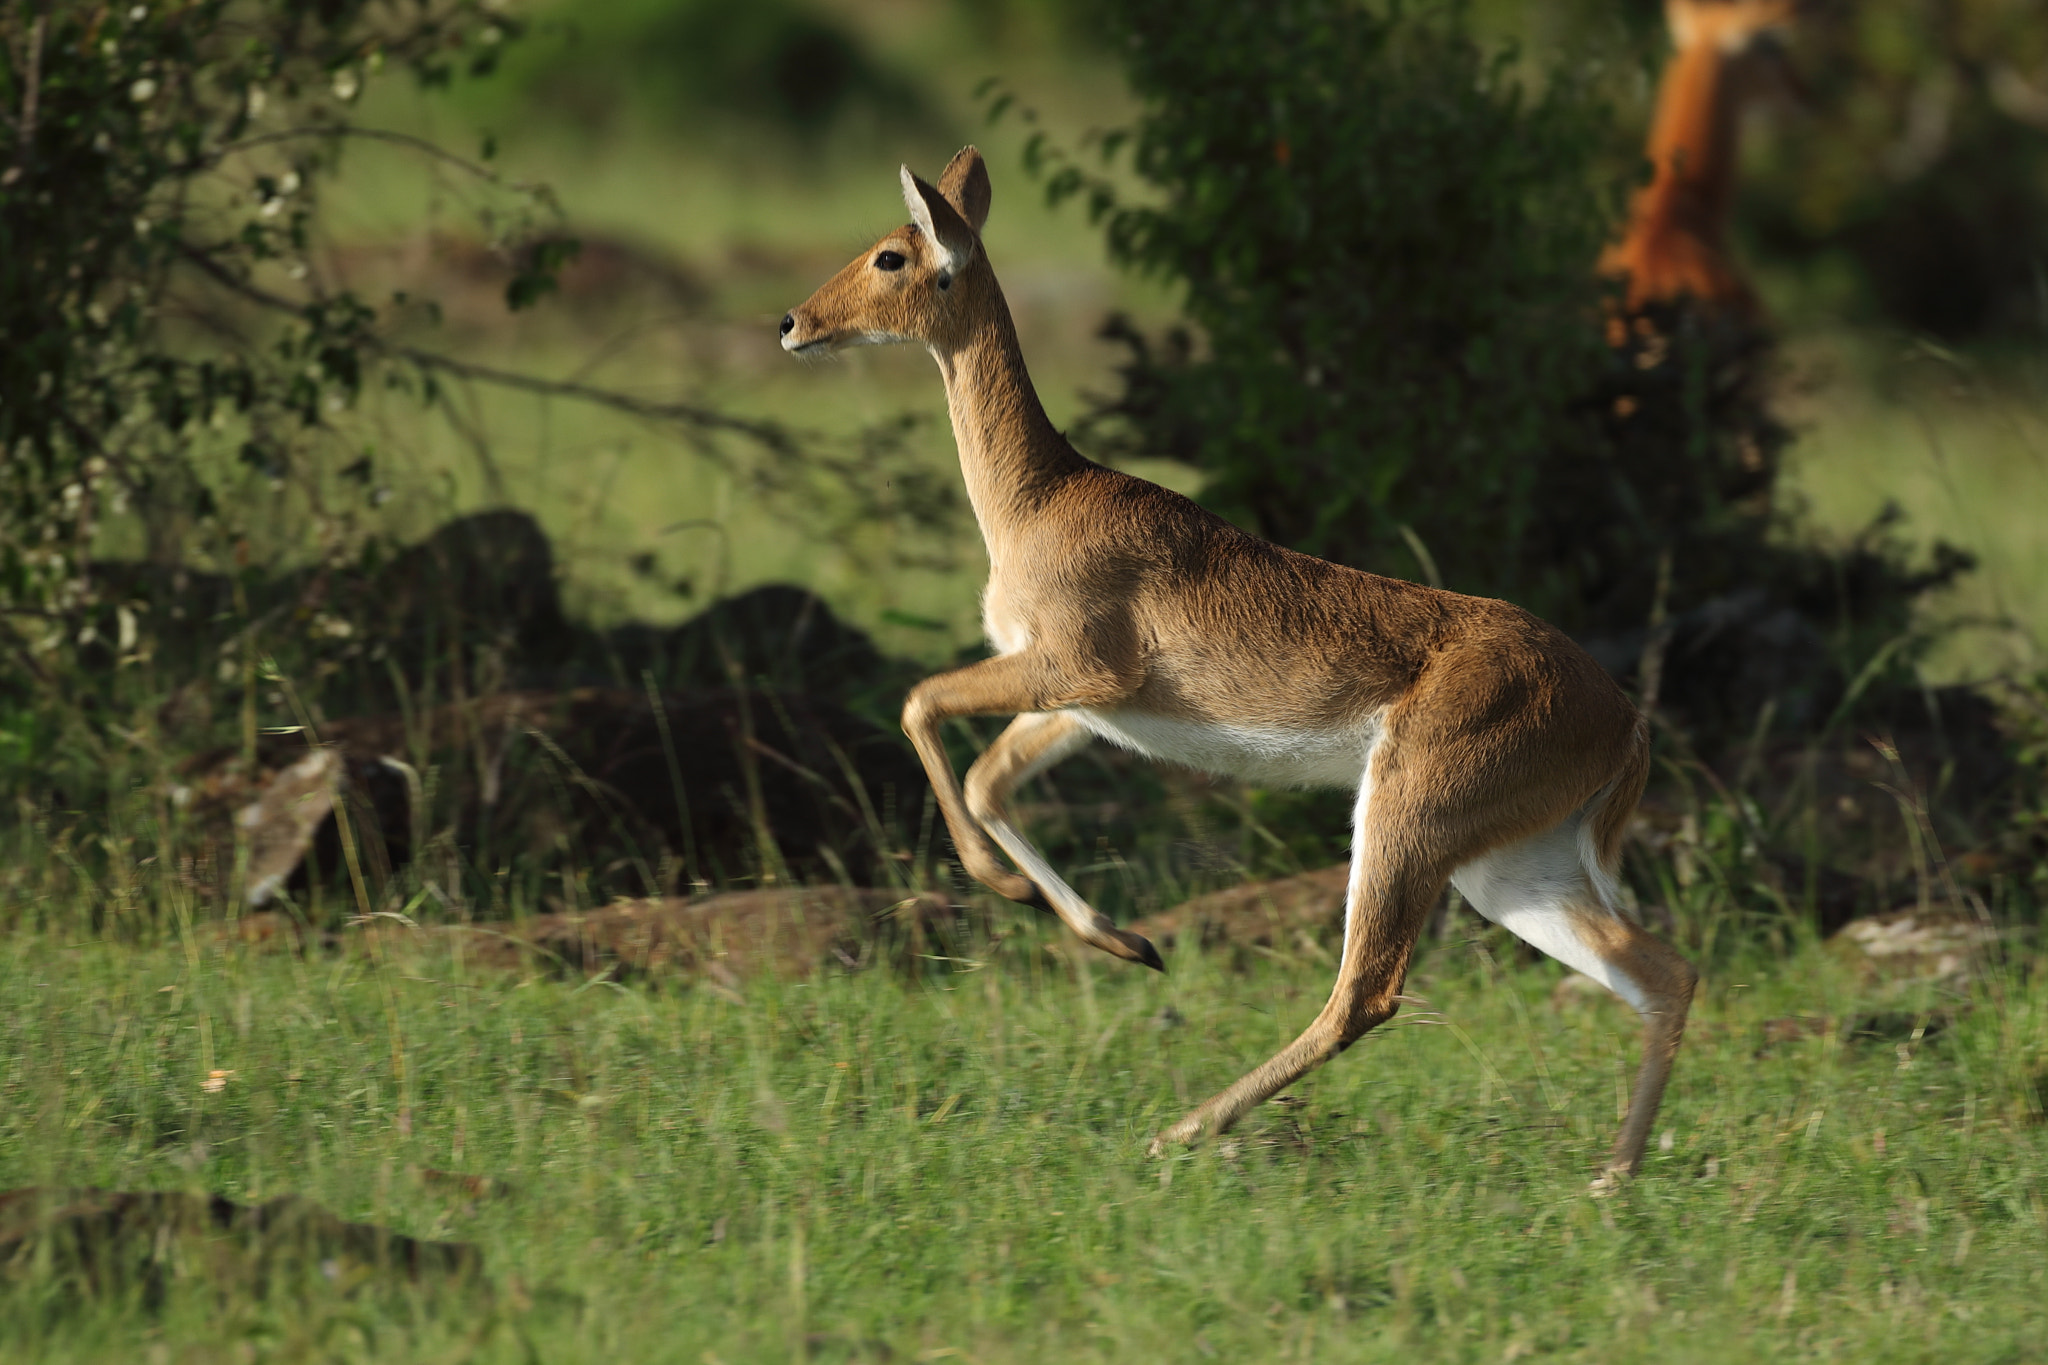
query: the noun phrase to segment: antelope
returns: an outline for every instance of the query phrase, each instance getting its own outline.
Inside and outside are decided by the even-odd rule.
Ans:
[[[1482,915],[1613,990],[1642,1015],[1645,1047],[1627,1115],[1601,1181],[1636,1170],[1679,1043],[1696,976],[1685,960],[1617,912],[1615,878],[1625,826],[1648,777],[1645,721],[1595,661],[1559,631],[1514,606],[1364,573],[1262,542],[1172,491],[1084,459],[1051,424],[1032,387],[1007,305],[981,241],[992,192],[982,156],[970,146],[954,157],[935,186],[901,169],[910,222],[884,236],[780,321],[782,347],[798,356],[895,341],[926,346],[943,378],[965,486],[990,559],[982,610],[993,657],[923,680],[907,694],[902,723],[925,767],[962,865],[980,882],[1012,900],[1047,905],[1087,944],[1164,971],[1152,943],[1115,925],[1077,894],[1012,823],[1007,804],[1018,785],[1098,737],[1151,757],[1267,785],[1326,785],[1356,791],[1341,960],[1331,998],[1295,1042],[1156,1136],[1152,1155],[1218,1133],[1394,1015],[1417,935],[1449,879]],[[940,740],[949,717],[1014,715],[959,783]]]
[[[1625,309],[1633,314],[1650,305],[1687,299],[1746,321],[1756,321],[1761,310],[1750,285],[1734,263],[1726,240],[1738,149],[1741,96],[1768,48],[1759,41],[1792,23],[1798,0],[1666,0],[1666,16],[1675,51],[1663,73],[1646,155],[1653,168],[1653,181],[1634,196],[1624,237],[1602,253],[1600,273],[1626,279]]]

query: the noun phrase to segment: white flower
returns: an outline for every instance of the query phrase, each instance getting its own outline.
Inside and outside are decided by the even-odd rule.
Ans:
[[[261,217],[270,218],[277,216],[282,210],[284,206],[284,201],[282,197],[273,197],[264,202],[259,210]]]
[[[153,98],[158,89],[157,84],[153,79],[145,77],[137,80],[132,84],[129,90],[129,95],[132,101],[139,103],[146,102]]]
[[[336,98],[345,102],[353,100],[360,90],[360,82],[355,72],[349,68],[343,68],[335,72],[332,83],[332,90]]]
[[[131,23],[141,23],[148,17],[148,8],[144,5],[139,4],[132,7],[129,12],[128,18]]]
[[[285,173],[279,181],[279,193],[289,195],[297,192],[302,182],[297,172],[293,170]]]
[[[246,94],[248,115],[253,119],[261,116],[267,102],[267,94],[261,86],[251,86]]]

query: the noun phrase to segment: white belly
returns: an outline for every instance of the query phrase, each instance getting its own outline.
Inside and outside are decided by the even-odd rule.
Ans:
[[[1363,776],[1367,757],[1381,730],[1376,717],[1339,729],[1312,731],[1179,720],[1125,710],[1109,711],[1075,708],[1071,712],[1093,733],[1122,747],[1156,758],[1266,786],[1357,788]]]

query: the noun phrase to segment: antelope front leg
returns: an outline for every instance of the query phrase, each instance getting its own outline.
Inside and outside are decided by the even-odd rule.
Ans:
[[[1137,935],[1124,935],[1062,883],[1027,841],[1010,826],[1002,808],[1014,784],[1086,739],[1072,717],[1023,714],[1054,711],[1063,706],[1114,702],[1121,694],[1112,680],[1078,682],[1064,677],[1042,656],[1026,653],[1000,656],[924,680],[911,691],[904,708],[903,725],[923,763],[963,866],[978,880],[1010,899],[1032,903],[1048,890],[1047,901],[1082,938],[1114,954],[1158,968],[1161,962],[1151,944]],[[1018,712],[1019,716],[975,766],[977,792],[1000,828],[998,836],[1033,876],[1018,876],[1002,866],[965,799],[940,740],[940,726],[948,717]]]
[[[1350,1046],[1368,1031],[1394,1015],[1412,950],[1445,877],[1411,851],[1377,836],[1388,825],[1374,823],[1375,802],[1370,781],[1363,786],[1355,809],[1352,868],[1348,886],[1344,949],[1331,998],[1306,1030],[1284,1049],[1154,1137],[1148,1154],[1161,1157],[1170,1144],[1190,1145],[1227,1130],[1245,1114]]]
[[[1086,745],[1092,736],[1072,714],[1057,712],[1019,715],[969,770],[965,786],[966,809],[1035,884],[1055,912],[1082,940],[1111,954],[1165,971],[1156,949],[1145,937],[1119,929],[1059,877],[1039,852],[1009,821],[1007,807],[1010,795],[1023,782]]]

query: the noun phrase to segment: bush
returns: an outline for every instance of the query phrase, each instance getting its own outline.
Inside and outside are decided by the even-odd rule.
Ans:
[[[380,508],[402,481],[406,452],[379,448],[380,428],[350,415],[365,388],[393,387],[432,405],[446,375],[618,407],[683,439],[734,470],[750,494],[844,508],[844,525],[943,523],[958,498],[937,474],[903,469],[905,424],[876,425],[835,442],[687,402],[663,402],[493,370],[411,344],[432,301],[401,296],[373,301],[325,281],[316,250],[323,186],[349,142],[370,139],[416,153],[463,182],[493,249],[508,263],[507,307],[535,304],[576,248],[550,195],[412,136],[356,123],[353,106],[381,71],[407,71],[428,87],[492,72],[519,29],[491,0],[437,0],[400,6],[356,0],[200,0],[184,5],[0,7],[0,764],[0,786],[86,810],[220,736],[230,723],[252,763],[260,724],[294,721],[261,678],[280,669],[343,712],[389,695],[399,658],[374,646],[384,607],[349,586],[390,581],[377,568],[393,551]],[[456,690],[503,676],[507,643],[445,631],[434,638]],[[414,675],[396,682],[432,691],[438,680]],[[852,496],[816,498],[822,484]]]
[[[156,635],[181,614],[179,569],[194,561],[235,565],[243,578],[260,573],[271,547],[318,560],[348,554],[351,526],[376,500],[371,456],[342,442],[335,423],[367,383],[431,386],[376,330],[377,313],[351,293],[323,291],[306,263],[321,177],[334,167],[363,83],[388,65],[431,85],[489,70],[513,29],[478,0],[394,7],[357,0],[270,0],[256,4],[204,0],[180,6],[8,6],[0,20],[0,562],[0,720],[27,767],[50,760],[52,733],[122,690],[80,685],[94,670],[148,679]],[[100,711],[83,728],[89,767],[108,767],[146,722]],[[157,572],[110,582],[102,561],[123,554],[151,561]],[[245,690],[254,683],[253,632],[239,665]],[[149,704],[147,681],[128,701]]]
[[[1800,280],[1828,277],[1822,262],[1842,262],[1859,287],[1839,302],[1864,315],[1952,340],[2037,336],[2043,320],[2040,282],[2048,219],[2048,5],[2044,0],[1902,0],[1802,22],[1795,41],[1807,97],[1784,135],[1764,142],[1744,214],[1763,253],[1795,266]]]
[[[1133,136],[1135,170],[1163,193],[1160,204],[1116,206],[1107,216],[1110,250],[1121,263],[1184,287],[1188,329],[1153,343],[1121,321],[1110,332],[1130,348],[1122,393],[1099,409],[1091,434],[1110,448],[1179,456],[1210,472],[1206,501],[1268,537],[1331,559],[1510,594],[1526,579],[1528,520],[1542,458],[1570,429],[1558,395],[1588,390],[1601,365],[1592,261],[1610,221],[1587,173],[1602,141],[1601,108],[1563,80],[1532,97],[1510,77],[1507,56],[1485,54],[1446,7],[1376,12],[1345,0],[1287,0],[1255,7],[1125,0],[1112,10],[1133,86],[1147,105]]]

